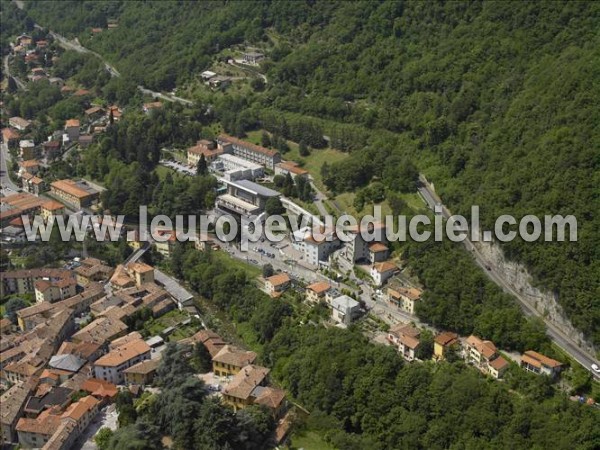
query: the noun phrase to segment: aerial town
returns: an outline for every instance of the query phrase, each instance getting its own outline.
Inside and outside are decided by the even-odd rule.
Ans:
[[[350,229],[353,239],[345,242],[323,219],[329,215],[369,213],[382,203],[387,211],[420,212],[434,217],[434,205],[443,205],[432,184],[416,171],[398,176],[415,178],[406,191],[392,192],[384,171],[350,197],[337,184],[344,175],[338,162],[352,158],[340,150],[345,138],[312,132],[312,122],[259,114],[256,126],[242,125],[255,111],[232,119],[232,110],[248,108],[233,98],[259,95],[282,74],[269,70],[286,56],[247,37],[243,45],[216,46],[217,56],[196,73],[183,90],[120,84],[127,74],[97,53],[111,36],[127,32],[115,15],[101,26],[81,25],[80,38],[70,39],[38,25],[12,29],[3,47],[0,237],[2,244],[0,374],[2,448],[55,450],[129,448],[450,448],[455,441],[427,441],[438,405],[428,404],[419,438],[405,430],[392,437],[374,427],[379,413],[363,412],[357,407],[369,390],[394,393],[408,400],[395,412],[409,428],[411,405],[438,391],[472,389],[476,398],[534,404],[561,397],[581,420],[593,424],[597,417],[600,369],[568,327],[531,287],[533,302],[520,307],[509,298],[527,295],[528,289],[508,278],[484,246],[452,251],[462,254],[442,269],[412,246],[388,241],[383,223],[376,221]],[[219,239],[215,224],[221,216],[264,222],[275,213],[290,219],[305,219],[305,226],[285,231],[275,243],[261,236],[245,250],[239,241]],[[159,227],[157,235],[143,240],[135,215],[140,205],[148,205],[150,214],[206,213],[212,222],[196,242],[184,242],[175,227]],[[75,217],[80,224],[87,216],[104,218],[84,229],[82,238],[64,242],[54,229],[48,241],[28,237],[28,226],[40,217],[43,225]],[[95,242],[99,228],[115,224],[118,214],[128,215],[122,230],[112,242]],[[183,431],[158,412],[160,408],[188,421]],[[220,420],[230,425],[210,436],[199,431]],[[26,14],[16,2],[5,2],[19,14]],[[365,408],[377,409],[376,403],[369,395]],[[508,446],[527,449],[529,440]],[[477,272],[473,285],[465,270]],[[339,134],[355,139],[349,127]],[[352,408],[341,399],[353,395]],[[126,446],[138,438],[140,447]]]

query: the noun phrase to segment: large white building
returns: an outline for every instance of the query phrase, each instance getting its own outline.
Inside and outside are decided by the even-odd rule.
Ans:
[[[262,177],[264,174],[264,168],[259,164],[251,162],[231,154],[222,154],[212,164],[212,169],[223,173],[224,178],[227,180],[233,181],[245,179],[253,180]]]
[[[94,362],[94,377],[112,383],[116,385],[124,383],[124,371],[128,368],[140,362],[151,358],[151,348],[145,341],[139,339],[127,343],[111,351]]]
[[[276,164],[281,163],[281,156],[278,151],[265,148],[255,144],[241,140],[232,136],[225,134],[221,134],[217,139],[217,143],[220,149],[225,153],[231,153],[236,156],[255,163],[262,165],[271,170],[274,170]]]
[[[304,261],[309,264],[316,267],[327,262],[330,254],[341,246],[341,242],[337,236],[334,230],[327,231],[319,227],[314,228],[306,227],[293,233],[292,238],[292,244],[295,249],[302,252],[304,257]]]

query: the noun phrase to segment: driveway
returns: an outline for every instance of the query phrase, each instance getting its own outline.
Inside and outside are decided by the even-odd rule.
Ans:
[[[72,448],[80,448],[83,450],[95,450],[97,447],[93,439],[96,434],[101,428],[106,427],[114,431],[117,429],[117,423],[118,415],[115,404],[111,404],[100,411],[84,431],[82,435],[76,440]]]

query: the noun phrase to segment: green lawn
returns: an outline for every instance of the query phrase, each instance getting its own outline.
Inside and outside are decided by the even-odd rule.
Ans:
[[[228,253],[219,250],[213,252],[213,256],[216,260],[220,260],[225,263],[228,268],[239,269],[246,271],[249,277],[253,278],[257,277],[262,274],[262,268],[256,265],[248,264],[243,261],[236,258],[231,257]]]
[[[291,448],[293,449],[318,450],[334,450],[336,449],[329,444],[319,435],[315,432],[309,431],[303,431],[293,435],[291,441]]]

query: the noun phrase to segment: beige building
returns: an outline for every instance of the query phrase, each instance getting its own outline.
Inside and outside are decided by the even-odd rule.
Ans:
[[[290,286],[291,282],[291,278],[285,273],[279,273],[281,274],[274,275],[270,277],[265,280],[265,288],[268,293],[273,297],[278,297]]]
[[[54,181],[50,186],[50,193],[66,203],[79,209],[86,207],[90,207],[93,203],[99,199],[99,192],[83,181],[76,181],[68,179]]]
[[[420,330],[409,324],[398,324],[391,327],[387,337],[389,342],[396,347],[405,360],[411,361],[416,358],[416,351],[420,344],[419,338],[420,336]]]
[[[77,283],[75,278],[65,278],[57,280],[45,279],[34,282],[36,300],[38,303],[46,301],[51,303],[69,298],[76,295],[76,287]]]
[[[393,288],[389,287],[386,292],[386,299],[391,305],[395,306],[401,310],[410,314],[415,314],[415,307],[417,303],[421,298],[422,293],[419,289],[407,287],[395,287]]]
[[[212,359],[213,365],[213,371],[216,376],[228,376],[237,374],[242,368],[254,362],[257,356],[257,354],[251,351],[245,351],[231,345],[224,345]]]
[[[306,287],[306,298],[309,303],[318,303],[321,301],[325,301],[326,293],[331,289],[331,285],[324,281],[320,281],[322,282],[317,282],[310,285]]]
[[[207,165],[215,161],[218,156],[223,154],[223,150],[217,147],[215,143],[209,140],[204,139],[198,141],[195,146],[191,147],[187,149],[187,161],[189,166],[195,167],[197,166],[202,155],[204,155]]]

